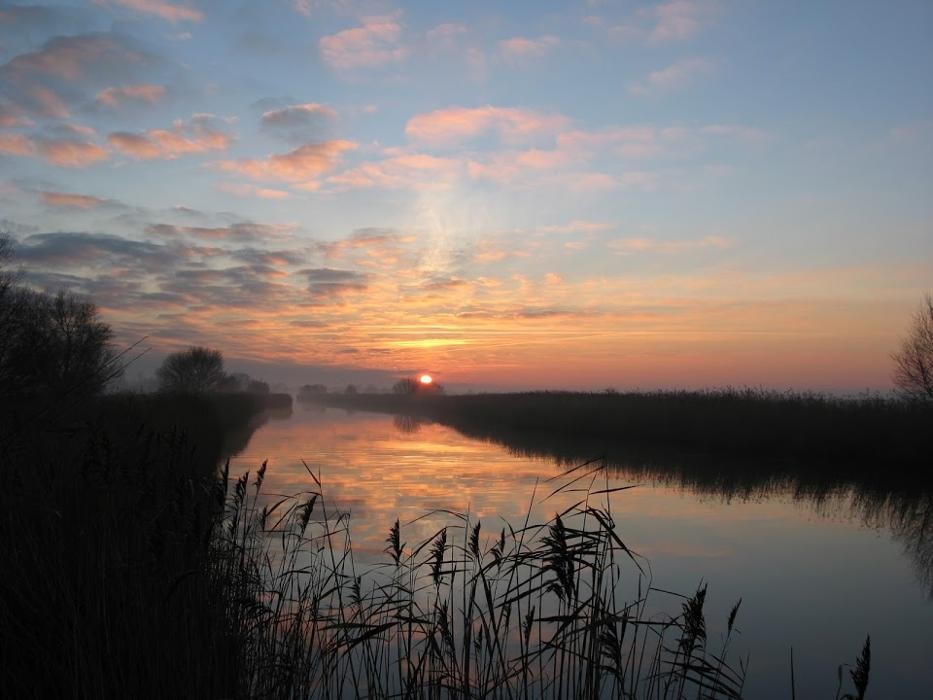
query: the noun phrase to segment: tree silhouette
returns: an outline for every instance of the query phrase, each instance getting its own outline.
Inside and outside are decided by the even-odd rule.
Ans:
[[[933,295],[927,294],[914,317],[912,327],[908,336],[904,339],[900,350],[892,355],[895,364],[894,383],[905,394],[911,398],[919,400],[933,401]]]
[[[224,371],[223,357],[221,351],[200,346],[193,346],[185,350],[168,355],[156,373],[161,391],[200,393],[213,391],[222,385],[226,378]]]
[[[122,374],[122,366],[110,347],[112,332],[110,326],[100,320],[95,305],[62,292],[55,296],[9,286],[0,295],[0,390],[7,395],[47,394],[59,398],[67,396],[89,395],[101,392],[110,381]]]
[[[411,378],[403,378],[395,383],[392,388],[392,393],[399,395],[413,395],[418,391],[419,385],[417,381]]]

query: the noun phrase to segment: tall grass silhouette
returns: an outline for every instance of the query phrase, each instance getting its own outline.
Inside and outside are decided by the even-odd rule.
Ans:
[[[232,481],[214,545],[214,576],[243,645],[243,693],[250,697],[528,697],[740,698],[747,666],[726,660],[739,604],[729,616],[727,637],[714,648],[707,636],[704,609],[706,586],[683,598],[680,610],[670,615],[650,612],[649,598],[673,595],[652,586],[646,563],[623,543],[612,516],[611,494],[629,487],[611,487],[603,465],[590,463],[565,472],[560,481],[542,485],[543,502],[560,493],[578,493],[580,498],[545,522],[531,522],[531,506],[524,521],[489,533],[468,514],[445,511],[449,523],[424,540],[409,543],[398,520],[388,528],[384,561],[362,568],[355,562],[348,516],[331,510],[319,475],[308,469],[313,488],[300,495],[268,502],[260,493],[266,466],[262,465],[251,482],[247,473]],[[620,582],[628,576],[637,584],[633,600],[620,600]]]

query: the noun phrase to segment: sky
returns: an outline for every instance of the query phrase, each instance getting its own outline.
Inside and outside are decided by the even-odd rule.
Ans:
[[[743,2],[723,0],[411,3],[358,0],[98,0],[50,5],[0,2],[0,229],[12,236],[23,283],[91,298],[124,345],[145,338],[140,373],[167,353],[195,344],[221,348],[228,364],[285,383],[357,381],[378,384],[428,371],[450,387],[626,389],[741,386],[842,391],[890,389],[891,359],[923,295],[933,287],[933,2]]]

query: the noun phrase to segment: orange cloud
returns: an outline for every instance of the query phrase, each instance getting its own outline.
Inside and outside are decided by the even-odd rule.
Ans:
[[[543,114],[525,109],[488,106],[473,108],[454,107],[416,115],[409,120],[405,130],[408,137],[416,141],[439,145],[454,144],[492,132],[498,134],[506,142],[516,142],[542,135],[551,135],[569,126],[569,119],[559,114]]]
[[[357,148],[355,143],[343,140],[331,140],[323,142],[307,144],[284,154],[275,154],[265,159],[245,159],[233,161],[222,161],[216,164],[222,170],[241,173],[257,180],[273,180],[298,182],[304,180],[313,180],[334,167],[338,163],[342,153]]]
[[[199,10],[158,0],[109,0],[115,4],[135,10],[142,13],[151,14],[174,23],[179,21],[196,22],[202,21],[204,17],[203,13]],[[100,4],[101,0],[95,0]]]
[[[400,43],[402,27],[394,17],[370,17],[364,19],[362,26],[344,30],[333,35],[322,37],[319,42],[319,47],[322,58],[332,67],[341,70],[348,70],[376,67],[400,61],[407,57],[409,50]]]
[[[170,130],[153,129],[139,134],[124,132],[113,132],[108,137],[108,144],[126,155],[142,160],[155,159],[173,159],[179,156],[216,150],[225,150],[231,142],[231,137],[216,128],[215,123],[219,120],[211,115],[196,115],[187,122],[180,120],[176,121]]]
[[[105,203],[105,200],[93,196],[56,192],[44,191],[40,193],[41,202],[51,207],[62,208],[92,209]]]
[[[108,87],[97,94],[96,100],[98,104],[110,107],[115,107],[126,101],[134,101],[152,104],[159,102],[166,95],[166,89],[163,85],[142,84],[138,85],[130,85],[119,87]]]

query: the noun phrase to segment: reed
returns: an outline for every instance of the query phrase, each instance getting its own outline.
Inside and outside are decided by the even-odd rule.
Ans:
[[[581,698],[741,698],[748,661],[728,659],[741,600],[730,610],[721,644],[711,644],[705,614],[706,584],[688,597],[654,587],[647,563],[623,542],[612,515],[612,496],[625,487],[612,487],[603,464],[590,463],[571,469],[534,492],[532,506],[562,493],[580,493],[580,498],[544,522],[532,522],[530,505],[524,522],[489,534],[468,513],[445,512],[449,522],[423,540],[406,543],[405,525],[397,521],[388,528],[384,560],[363,566],[355,561],[349,518],[330,509],[320,474],[308,469],[310,490],[273,501],[262,498],[259,477],[252,495],[245,490],[246,474],[231,482],[233,487],[212,545],[212,572],[242,645],[239,671],[244,697]],[[671,613],[657,612],[673,599],[681,602]],[[625,584],[636,594],[623,600]]]

